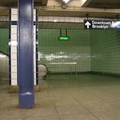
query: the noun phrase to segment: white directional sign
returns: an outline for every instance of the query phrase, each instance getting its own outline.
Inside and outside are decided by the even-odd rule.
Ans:
[[[90,22],[86,21],[85,25],[87,28],[88,30],[90,28],[91,24]]]
[[[100,20],[102,21],[98,20],[85,20],[84,23],[84,28],[87,29],[120,29],[120,21],[104,21]]]

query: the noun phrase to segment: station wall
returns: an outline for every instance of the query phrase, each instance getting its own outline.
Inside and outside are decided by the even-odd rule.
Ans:
[[[94,72],[111,73],[116,74],[120,74],[120,31],[118,30],[71,30],[67,30],[67,36],[69,36],[70,40],[66,41],[59,41],[58,38],[60,35],[60,30],[58,29],[39,29],[39,55],[40,61],[39,59],[39,64],[43,64],[47,65],[49,72],[53,73],[57,72],[61,73],[66,72],[76,72],[74,71],[81,72],[90,72],[90,71]],[[9,30],[4,28],[0,30],[0,51],[3,53],[8,54],[8,50]],[[63,34],[65,37],[65,30],[63,30]],[[53,63],[55,64],[50,64]],[[59,63],[61,64],[56,64]]]
[[[90,70],[91,62],[90,53],[90,46],[89,31],[85,30],[67,30],[67,36],[69,36],[70,40],[66,41],[62,41],[58,40],[58,38],[60,35],[60,30],[58,29],[40,29],[39,32],[39,43],[40,59],[39,63],[44,64],[48,66],[49,72],[76,72],[74,71],[81,72],[89,72]],[[65,36],[65,32],[64,29],[62,35]],[[73,63],[76,62],[76,64]]]
[[[8,54],[8,49],[9,35],[9,29],[2,28],[4,29],[0,29],[0,51],[6,54]]]
[[[91,59],[92,57],[91,64],[91,71],[97,72],[108,73],[120,74],[120,31],[116,30],[91,30],[90,33],[91,49]]]
[[[120,74],[120,31],[116,30],[68,30],[67,32],[70,39],[69,41],[59,41],[58,38],[60,35],[60,30],[56,29],[41,29],[39,32],[39,43],[40,49],[39,47],[40,55],[40,59],[39,63],[47,65],[50,72],[74,72],[75,70],[75,65],[70,65],[62,64],[64,65],[58,64],[49,64],[52,63],[63,63],[76,62],[77,68],[77,72],[90,72],[88,71],[96,72],[107,73]]]
[[[8,73],[9,75],[9,69],[8,64],[9,66],[8,59],[8,55],[7,57],[8,53],[8,48],[9,34],[9,30],[7,29],[0,29],[0,80],[8,80],[9,78]]]

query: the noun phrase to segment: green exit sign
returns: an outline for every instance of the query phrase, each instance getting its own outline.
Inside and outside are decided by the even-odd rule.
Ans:
[[[57,39],[59,40],[63,40],[64,41],[69,40],[69,37],[67,36],[61,36]]]

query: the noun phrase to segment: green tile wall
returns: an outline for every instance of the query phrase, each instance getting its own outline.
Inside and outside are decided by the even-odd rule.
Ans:
[[[8,54],[8,48],[9,34],[9,29],[0,29],[0,51],[6,54]]]
[[[59,41],[58,38],[60,35],[60,30],[58,29],[39,29],[39,43],[40,59],[39,63],[45,64],[47,65],[50,72],[75,72],[75,70],[78,72],[86,72],[90,71],[107,73],[111,73],[120,74],[120,31],[112,30],[68,30],[68,35],[71,39],[68,41]],[[8,54],[8,46],[9,34],[9,30],[1,27],[0,32],[0,50],[4,53]],[[75,62],[77,63],[76,67],[75,65],[70,65],[62,64],[64,65],[58,64],[54,65],[49,63],[69,63],[71,62]],[[63,29],[63,34],[65,34],[64,31]]]
[[[70,40],[68,41],[59,41],[58,38],[60,35],[60,30],[58,29],[40,29],[39,32],[39,43],[40,59],[39,63],[47,65],[50,72],[75,72],[76,69],[78,73],[79,72],[83,72],[90,71],[90,63],[91,65],[90,56],[90,44],[89,35],[89,31],[85,30],[68,30],[68,35],[70,38]],[[71,65],[63,64],[64,65],[58,64],[50,64],[53,63],[62,63],[60,62],[65,63],[75,62],[77,63],[76,67],[75,65]],[[63,29],[63,34],[65,34],[64,31]]]
[[[107,73],[113,73],[120,74],[120,31],[110,30],[91,30],[90,33],[91,49],[91,59],[92,57],[91,66],[91,71]]]

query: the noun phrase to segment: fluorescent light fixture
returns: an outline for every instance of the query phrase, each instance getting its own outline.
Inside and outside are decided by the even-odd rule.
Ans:
[[[1,59],[2,58],[6,57],[6,55],[0,54]]]
[[[8,44],[10,47],[11,43],[11,42],[9,42]]]
[[[59,20],[54,20],[52,21],[57,22]]]
[[[62,0],[66,3],[67,3],[71,0]]]
[[[9,45],[13,46],[17,46],[17,41],[13,41],[9,42]]]

